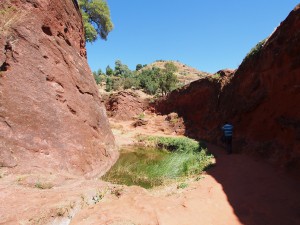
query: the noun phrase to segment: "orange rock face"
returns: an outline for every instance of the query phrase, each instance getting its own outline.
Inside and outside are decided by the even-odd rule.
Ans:
[[[75,1],[65,0],[2,0],[0,4],[0,70],[0,166],[13,168],[20,171],[39,170],[62,170],[77,174],[87,174],[91,176],[106,171],[117,157],[114,139],[110,129],[105,110],[101,102],[96,85],[86,60],[86,54],[81,15]]]
[[[298,5],[267,40],[259,52],[244,60],[244,61],[227,84],[223,85],[220,80],[208,78],[196,81],[179,91],[175,91],[169,95],[168,99],[159,103],[157,109],[164,113],[175,111],[185,118],[187,133],[192,136],[218,142],[221,135],[220,126],[227,120],[234,124],[234,150],[250,152],[268,159],[273,162],[278,163],[293,171],[300,171],[300,46],[300,6]]]

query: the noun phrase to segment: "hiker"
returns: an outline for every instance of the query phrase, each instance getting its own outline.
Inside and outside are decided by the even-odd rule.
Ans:
[[[230,154],[232,153],[232,139],[233,129],[233,125],[232,125],[227,122],[225,122],[225,123],[222,128],[222,129],[224,132],[224,140],[226,145],[227,153]]]

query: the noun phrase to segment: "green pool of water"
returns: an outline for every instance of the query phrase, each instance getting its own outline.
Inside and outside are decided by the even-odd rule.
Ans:
[[[210,163],[210,156],[207,155],[206,151],[195,152],[177,153],[155,148],[143,147],[131,147],[133,148],[121,150],[119,159],[116,163],[103,178],[106,181],[118,184],[131,185],[137,185],[146,188],[150,188],[162,185],[175,180],[181,178],[194,174],[201,173]]]

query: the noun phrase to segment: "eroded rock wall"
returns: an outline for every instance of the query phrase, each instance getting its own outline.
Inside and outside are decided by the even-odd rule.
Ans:
[[[220,103],[221,108],[227,109],[223,113],[223,118],[231,118],[236,125],[237,130],[236,133],[241,146],[248,151],[254,151],[260,155],[273,161],[277,162],[290,168],[296,167],[300,168],[300,61],[300,5],[298,5],[288,16],[268,39],[259,52],[252,57],[250,57],[243,62],[236,72],[232,82],[224,88],[224,93],[221,98]]]
[[[137,117],[143,113],[147,108],[149,104],[147,100],[142,98],[136,93],[129,91],[120,91],[120,92],[113,94],[110,95],[106,101],[105,104],[108,115],[109,116],[114,118],[118,120],[132,120],[132,119]]]
[[[164,114],[168,114],[172,112],[177,112],[179,116],[182,116],[184,120],[186,128],[186,134],[191,137],[200,137],[207,140],[212,140],[212,136],[216,136],[214,134],[217,124],[216,120],[218,112],[218,99],[221,86],[222,85],[212,78],[205,78],[193,82],[185,86],[170,93],[166,99],[161,101],[156,105],[156,109],[160,112]]]
[[[300,6],[298,5],[267,40],[260,51],[252,56],[245,59],[232,78],[222,80],[207,78],[194,82],[180,90],[172,92],[167,99],[157,104],[157,110],[164,113],[177,112],[185,118],[188,135],[218,143],[221,135],[220,126],[227,120],[235,125],[234,136],[234,151],[246,151],[262,157],[294,171],[300,171]]]
[[[21,171],[39,170],[64,170],[72,173],[92,175],[102,173],[109,168],[116,158],[115,143],[108,122],[105,109],[101,103],[97,88],[87,63],[82,21],[80,12],[75,1],[69,0],[2,0],[0,4],[0,130],[0,166],[14,168]]]

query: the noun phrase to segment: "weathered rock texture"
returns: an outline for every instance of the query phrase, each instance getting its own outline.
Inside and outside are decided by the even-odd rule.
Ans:
[[[114,139],[110,129],[105,110],[101,103],[97,88],[86,60],[86,54],[81,15],[75,1],[67,0],[2,0],[0,6],[0,97],[0,167],[15,167],[16,170],[27,171],[33,169],[67,171],[72,173],[93,175],[101,173],[108,169],[117,156],[114,150],[115,146]]]
[[[166,100],[159,103],[157,109],[164,113],[175,111],[185,119],[188,134],[195,137],[202,138],[212,141],[218,141],[221,135],[220,127],[225,120],[231,121],[235,125],[234,138],[234,151],[242,150],[254,153],[295,171],[299,170],[300,166],[300,31],[300,5],[298,5],[280,25],[256,54],[246,58],[232,77],[230,73],[224,76],[231,76],[223,86],[222,79],[205,78],[194,82],[180,90],[172,92]]]
[[[107,111],[109,116],[114,118],[118,120],[130,120],[142,114],[147,108],[149,104],[147,100],[142,98],[136,93],[128,91],[120,91],[120,92],[113,94],[109,96],[105,104]]]

